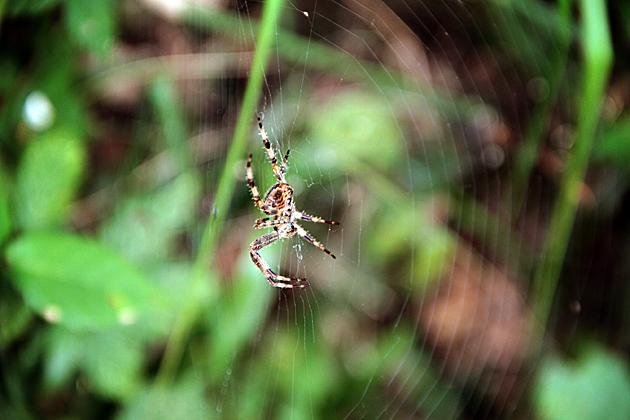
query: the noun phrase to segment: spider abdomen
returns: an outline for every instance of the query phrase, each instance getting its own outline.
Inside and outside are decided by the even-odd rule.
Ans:
[[[264,207],[275,210],[278,213],[282,213],[286,210],[290,209],[292,205],[293,190],[290,185],[283,183],[278,183],[273,186],[269,190],[264,199]]]

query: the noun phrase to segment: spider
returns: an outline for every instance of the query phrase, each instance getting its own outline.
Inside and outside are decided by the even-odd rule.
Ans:
[[[288,150],[279,165],[276,157],[276,153],[270,142],[268,135],[262,123],[264,117],[262,113],[258,113],[257,118],[259,135],[260,135],[274,174],[277,180],[262,199],[254,180],[252,166],[252,154],[247,155],[246,174],[247,185],[251,193],[255,206],[270,217],[260,218],[255,221],[254,229],[273,228],[273,232],[264,235],[253,241],[250,245],[250,257],[254,263],[273,287],[284,288],[303,288],[309,285],[308,281],[302,278],[286,277],[274,272],[259,253],[262,248],[278,240],[289,238],[297,235],[335,259],[335,255],[296,222],[301,220],[332,225],[340,225],[335,221],[327,220],[297,210],[293,198],[294,190],[287,182],[285,178],[290,150]]]

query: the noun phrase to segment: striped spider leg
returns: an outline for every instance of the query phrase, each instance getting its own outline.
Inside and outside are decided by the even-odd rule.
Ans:
[[[289,155],[288,149],[280,164],[278,163],[275,150],[262,123],[263,115],[258,113],[258,131],[277,182],[271,187],[262,199],[253,177],[252,162],[252,155],[248,155],[246,170],[247,185],[251,193],[254,203],[259,209],[270,217],[257,219],[254,225],[254,229],[272,228],[273,232],[259,237],[250,244],[250,256],[252,260],[272,286],[282,288],[302,288],[310,285],[306,279],[282,276],[273,271],[259,253],[262,248],[282,239],[290,238],[297,235],[331,257],[336,258],[334,254],[296,222],[300,220],[335,225],[340,223],[311,215],[301,211],[297,211],[293,199],[293,189],[287,182],[285,178]]]

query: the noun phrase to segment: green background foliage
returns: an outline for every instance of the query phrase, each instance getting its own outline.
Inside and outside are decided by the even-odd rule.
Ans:
[[[0,418],[365,418],[381,417],[595,419],[630,418],[628,298],[630,113],[628,109],[630,3],[596,0],[452,2],[415,0],[413,12],[388,2],[369,1],[380,13],[351,0],[344,7],[324,1],[315,12],[307,2],[176,2],[165,8],[162,1],[0,0],[0,352]],[[288,292],[271,288],[249,257],[248,243],[262,233],[250,228],[256,216],[244,182],[244,158],[253,150],[255,177],[262,192],[274,181],[255,130],[255,112],[265,111],[265,125],[280,152],[292,148],[288,176],[301,210],[343,222],[341,228],[307,227],[339,256],[334,262],[298,240],[272,246],[262,252],[273,268],[309,277],[312,288]]]

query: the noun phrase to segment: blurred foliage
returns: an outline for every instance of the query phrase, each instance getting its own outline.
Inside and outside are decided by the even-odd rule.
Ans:
[[[580,2],[574,15],[571,1],[416,2],[412,12],[393,2],[321,2],[315,14],[308,2],[165,2],[158,0],[0,0],[0,252],[0,418],[216,418],[497,418],[517,416],[556,419],[630,418],[627,327],[629,225],[627,221],[629,138],[627,49],[629,5],[625,2]],[[243,178],[245,149],[254,153],[255,178],[262,193],[275,181],[255,131],[254,111],[265,111],[265,125],[279,151],[291,150],[288,176],[300,210],[342,222],[342,229],[310,224],[307,228],[339,256],[334,262],[308,245],[277,244],[261,252],[274,270],[308,276],[313,287],[293,293],[271,288],[250,260],[247,243],[265,232],[250,229],[255,216]],[[574,236],[565,228],[545,239],[558,191],[571,205],[558,211],[566,221],[578,217]],[[605,47],[609,19],[615,65],[609,82],[606,67],[587,60]],[[540,296],[529,282],[554,254],[556,275],[543,275]],[[532,318],[529,311],[543,300],[556,309]],[[573,89],[583,77],[599,83],[600,88]],[[552,321],[543,347],[531,336],[545,332],[550,314]],[[282,17],[260,12],[278,6]],[[586,19],[596,34],[578,29]]]
[[[595,145],[594,158],[604,161],[612,163],[625,173],[626,177],[628,174],[628,163],[630,159],[630,143],[628,140],[630,137],[630,116],[624,115],[619,117],[617,121],[605,129],[599,142]]]
[[[14,283],[30,306],[51,321],[75,330],[96,330],[118,324],[132,324],[152,311],[159,311],[165,303],[160,290],[150,282],[135,268],[112,251],[97,242],[67,233],[45,232],[23,234],[6,248],[6,256]]]
[[[16,221],[23,230],[33,230],[56,227],[68,218],[70,206],[74,199],[82,176],[85,158],[85,147],[74,133],[68,131],[54,130],[33,138],[24,152],[17,171],[15,190]]]
[[[630,378],[627,374],[627,365],[616,356],[595,345],[590,345],[582,353],[578,360],[573,363],[566,362],[556,358],[551,358],[543,362],[535,389],[536,407],[542,419],[558,419],[579,418],[587,420],[604,419],[627,419],[630,415]]]

